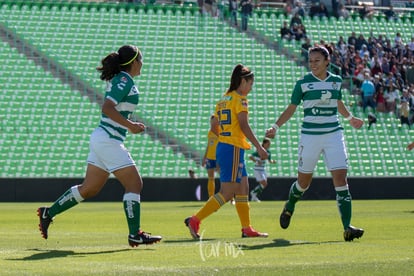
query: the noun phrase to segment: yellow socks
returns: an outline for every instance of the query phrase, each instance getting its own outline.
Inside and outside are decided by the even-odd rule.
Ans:
[[[209,199],[205,204],[195,215],[200,221],[207,217],[216,211],[223,205],[226,203],[226,202],[221,193],[218,193],[213,196],[209,198]]]
[[[213,176],[212,178],[208,178],[208,185],[207,187],[209,198],[213,196],[215,192],[215,179]]]
[[[250,226],[250,208],[248,200],[248,195],[236,195],[235,198],[235,205],[241,224],[242,228],[245,228]]]

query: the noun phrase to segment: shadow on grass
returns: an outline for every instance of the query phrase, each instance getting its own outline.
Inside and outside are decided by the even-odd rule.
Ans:
[[[177,240],[166,240],[162,242],[165,243],[193,243],[200,242],[200,240],[190,239],[185,240],[181,239]],[[209,241],[213,241],[217,239],[207,239],[203,238],[202,241],[202,242]]]
[[[250,245],[244,245],[242,244],[240,245],[243,250],[254,250],[267,248],[280,247],[296,246],[301,245],[323,244],[342,243],[342,241],[328,241],[320,242],[300,241],[291,241],[283,239],[274,239],[272,242],[264,244]]]
[[[37,253],[32,254],[32,255],[21,258],[7,259],[5,260],[14,261],[31,261],[47,259],[58,258],[63,258],[71,256],[76,256],[81,257],[90,255],[94,255],[109,254],[116,253],[133,250],[134,249],[129,249],[109,250],[105,251],[85,252],[77,252],[70,250],[51,250],[33,249],[29,249],[26,251],[36,251]]]

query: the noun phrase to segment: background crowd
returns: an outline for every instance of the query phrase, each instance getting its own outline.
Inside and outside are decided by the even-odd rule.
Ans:
[[[307,62],[307,50],[315,44],[330,45],[334,51],[331,57],[332,70],[336,73],[341,75],[345,79],[349,79],[351,84],[351,91],[356,97],[358,105],[362,107],[364,113],[369,111],[371,117],[377,112],[391,113],[400,118],[401,124],[410,127],[414,122],[414,36],[408,41],[404,41],[402,33],[396,33],[394,37],[388,37],[384,34],[375,36],[372,31],[367,30],[368,34],[351,32],[348,37],[339,36],[336,41],[318,41],[312,42],[310,37],[306,36],[306,30],[301,19],[304,15],[326,17],[330,16],[323,4],[314,4],[306,14],[302,3],[298,1],[294,2],[288,0],[284,10],[291,18],[290,25],[286,20],[280,30],[281,39],[301,41],[303,58]],[[338,2],[333,8],[332,16],[341,17],[348,17],[351,11]],[[371,17],[374,11],[366,5],[357,11],[360,17]],[[383,11],[386,18],[391,21],[397,17],[392,6]],[[413,0],[407,1],[407,7],[414,7]],[[301,29],[299,32],[294,30]]]

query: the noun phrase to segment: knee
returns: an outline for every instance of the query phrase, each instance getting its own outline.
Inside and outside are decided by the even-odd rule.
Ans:
[[[87,199],[93,197],[99,193],[100,191],[100,189],[92,187],[89,187],[89,188],[82,185],[79,185],[78,187],[80,195],[85,199]]]

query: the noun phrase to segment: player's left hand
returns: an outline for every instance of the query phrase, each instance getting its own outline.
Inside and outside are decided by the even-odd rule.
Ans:
[[[350,125],[355,128],[358,129],[362,127],[364,123],[365,122],[361,119],[356,117],[352,117],[349,122],[350,122]]]

